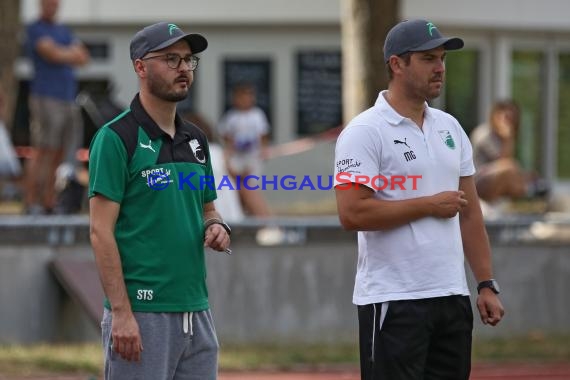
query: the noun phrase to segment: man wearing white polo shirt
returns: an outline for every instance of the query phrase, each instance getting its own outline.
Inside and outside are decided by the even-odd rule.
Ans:
[[[440,95],[445,71],[444,59],[447,50],[456,50],[464,47],[461,38],[444,38],[433,23],[423,20],[410,20],[399,23],[388,33],[384,47],[384,56],[390,80],[388,90],[381,92],[374,106],[354,118],[344,130],[337,141],[335,157],[335,188],[340,221],[345,229],[358,231],[358,261],[353,301],[358,307],[361,368],[362,379],[386,379],[465,380],[469,379],[473,319],[464,267],[465,256],[479,285],[477,303],[481,319],[485,324],[496,325],[505,312],[498,297],[498,284],[493,278],[490,248],[473,179],[474,170],[471,143],[457,120],[448,114],[428,106],[426,102]]]

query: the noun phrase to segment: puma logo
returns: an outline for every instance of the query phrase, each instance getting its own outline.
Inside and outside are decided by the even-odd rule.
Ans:
[[[401,144],[405,145],[406,147],[410,148],[406,141],[407,140],[405,137],[404,141],[399,140],[395,139],[397,140],[394,140],[394,142],[396,145]]]
[[[156,153],[156,152],[152,146],[151,144],[151,140],[150,139],[148,144],[146,144],[146,145],[141,142],[139,142],[141,148],[149,149],[154,152]]]

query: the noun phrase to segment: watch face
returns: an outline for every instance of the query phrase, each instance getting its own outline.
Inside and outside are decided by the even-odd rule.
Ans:
[[[493,287],[496,291],[498,293],[500,292],[500,288],[498,282],[496,280],[492,280],[492,285]]]

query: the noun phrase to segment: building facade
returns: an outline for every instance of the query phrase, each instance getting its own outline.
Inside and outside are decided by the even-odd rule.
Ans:
[[[97,93],[111,84],[113,100],[126,106],[136,91],[137,81],[129,61],[128,48],[132,35],[143,26],[158,21],[174,22],[184,30],[205,34],[210,47],[203,53],[189,100],[181,104],[181,108],[201,115],[214,126],[228,105],[231,86],[237,82],[250,81],[257,87],[259,102],[271,121],[273,143],[284,143],[301,136],[312,135],[342,124],[341,83],[341,0],[211,0],[207,2],[194,0],[166,0],[160,1],[62,0],[60,19],[72,27],[90,48],[93,55],[92,63],[79,72],[83,87]],[[485,118],[493,100],[511,97],[520,103],[523,113],[518,148],[519,157],[526,168],[536,170],[554,182],[559,190],[570,193],[570,107],[570,70],[570,2],[563,0],[511,0],[470,2],[461,0],[401,0],[400,18],[426,18],[433,22],[446,34],[462,37],[467,44],[464,50],[448,54],[446,87],[443,95],[434,104],[456,116],[468,132]],[[37,0],[22,0],[22,22],[27,23],[37,16]],[[25,95],[25,84],[31,73],[29,62],[23,56],[15,66]]]

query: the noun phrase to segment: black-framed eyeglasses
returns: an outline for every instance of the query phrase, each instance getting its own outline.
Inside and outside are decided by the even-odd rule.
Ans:
[[[180,64],[183,60],[192,72],[198,67],[199,57],[192,55],[188,55],[184,57],[177,54],[171,53],[159,55],[149,57],[141,58],[142,61],[157,58],[163,58],[164,61],[166,61],[168,67],[172,69],[178,69],[180,66]]]

